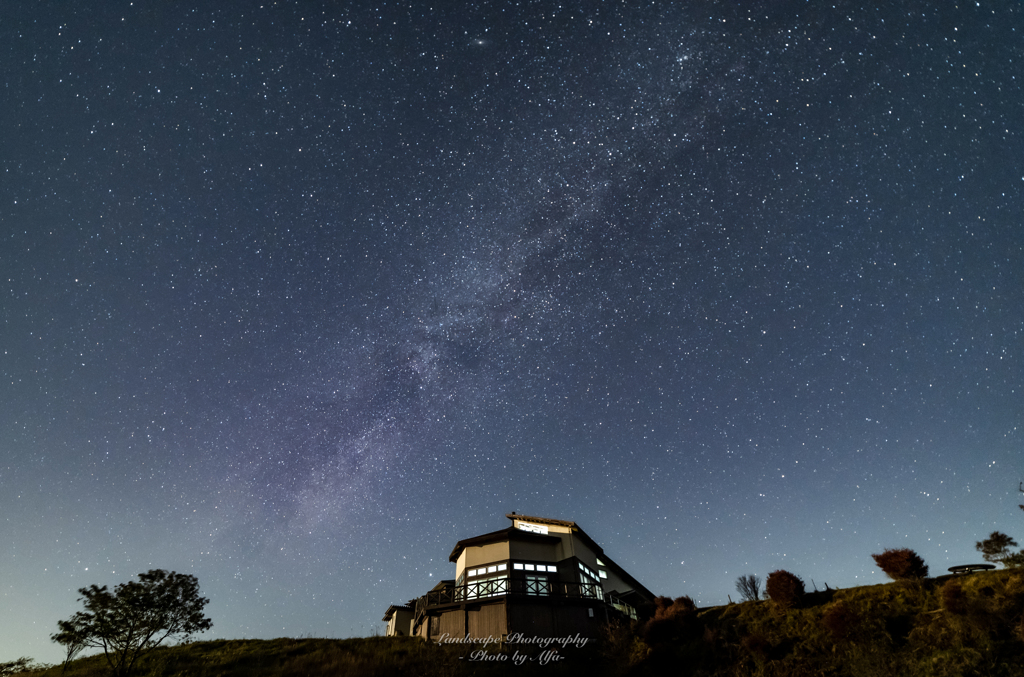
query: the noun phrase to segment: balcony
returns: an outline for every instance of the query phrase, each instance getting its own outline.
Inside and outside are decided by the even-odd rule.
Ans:
[[[600,601],[629,618],[636,619],[636,612],[632,607],[611,594],[605,595],[600,585],[593,583],[566,582],[554,581],[539,577],[524,579],[501,577],[493,577],[429,592],[417,600],[415,612],[417,617],[436,608],[458,605],[468,602],[491,599],[498,597],[510,597],[564,599],[590,599]]]

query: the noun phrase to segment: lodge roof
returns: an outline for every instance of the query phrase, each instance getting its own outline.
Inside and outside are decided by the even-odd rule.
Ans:
[[[513,512],[505,515],[511,520],[521,520],[536,524],[562,526],[570,529],[573,535],[584,543],[608,566],[616,571],[620,577],[631,585],[643,597],[653,601],[655,595],[608,556],[598,544],[573,521],[561,520],[543,517],[520,515]],[[449,561],[455,563],[465,548],[484,545],[509,540],[515,540],[554,543],[561,539],[557,536],[524,531],[513,527],[458,541],[450,555]]]

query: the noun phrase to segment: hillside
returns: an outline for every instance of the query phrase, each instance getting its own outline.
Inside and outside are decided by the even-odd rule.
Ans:
[[[410,638],[218,640],[157,649],[141,663],[135,674],[141,677],[243,677],[436,675],[440,676],[545,674],[550,675],[644,675],[649,674],[798,677],[802,675],[869,676],[1024,676],[1024,570],[1004,570],[969,575],[810,593],[792,609],[782,610],[770,601],[750,602],[678,613],[635,628],[616,628],[601,645],[546,654],[536,652],[517,666],[508,652],[503,660],[470,661],[470,647],[441,647]],[[101,655],[72,662],[67,677],[100,677],[108,674]],[[30,673],[36,677],[59,677],[62,669],[58,666]]]

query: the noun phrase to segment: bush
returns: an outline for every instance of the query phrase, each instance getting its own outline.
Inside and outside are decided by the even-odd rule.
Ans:
[[[906,548],[886,549],[883,553],[871,555],[875,562],[888,577],[894,580],[903,580],[922,579],[927,577],[929,570],[923,559],[913,550]]]
[[[696,616],[696,605],[690,597],[685,596],[674,599],[666,597],[658,597],[654,600],[655,608],[653,617],[643,625],[642,638],[648,645],[653,646],[675,643],[693,636],[697,627]]]
[[[821,619],[822,624],[831,634],[835,641],[850,639],[855,633],[861,621],[859,614],[849,606],[840,601],[827,608]]]
[[[965,615],[968,610],[968,603],[966,595],[964,593],[960,582],[954,579],[949,579],[943,586],[941,590],[941,599],[942,607],[948,612],[955,615]]]
[[[768,575],[765,586],[765,594],[781,608],[787,609],[796,605],[805,593],[805,587],[802,579],[785,570],[777,570]]]

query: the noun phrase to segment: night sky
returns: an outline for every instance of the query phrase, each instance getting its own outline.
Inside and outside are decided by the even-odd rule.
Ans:
[[[0,662],[24,655],[55,663],[63,653],[48,637],[77,609],[78,587],[124,582],[153,567],[197,575],[215,628],[201,637],[364,636],[380,628],[384,611],[455,575],[447,556],[457,540],[504,528],[508,511],[576,521],[615,560],[655,593],[725,604],[738,575],[787,568],[820,588],[884,582],[870,555],[887,547],[915,548],[936,573],[980,558],[973,544],[997,528],[1024,541],[1018,482],[1024,479],[1024,11],[1016,0],[955,3],[665,2],[439,2],[70,2],[13,0],[0,9],[0,378]]]

